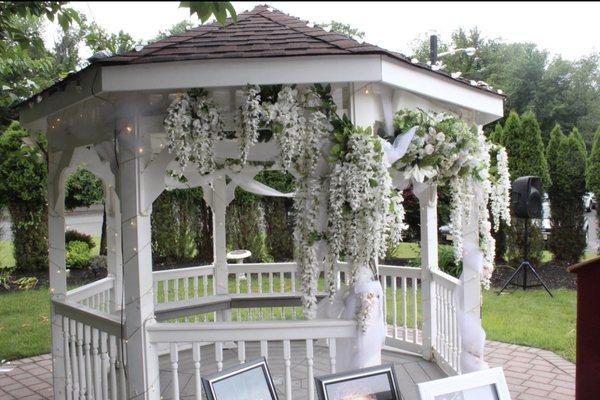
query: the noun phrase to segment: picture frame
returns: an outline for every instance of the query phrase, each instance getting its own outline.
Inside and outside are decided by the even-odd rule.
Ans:
[[[315,377],[315,384],[318,400],[341,400],[358,398],[366,400],[402,400],[401,394],[398,388],[396,376],[393,364],[383,364],[383,365],[351,371],[333,374],[319,377]]]
[[[279,400],[273,382],[265,357],[261,358],[243,363],[214,374],[208,375],[201,378],[204,391],[208,400]]]
[[[421,383],[417,384],[420,400],[511,400],[510,394],[502,368],[494,368],[450,377]]]

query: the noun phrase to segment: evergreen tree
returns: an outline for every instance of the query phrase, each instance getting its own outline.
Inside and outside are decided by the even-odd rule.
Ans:
[[[585,142],[583,137],[577,127],[574,127],[571,132],[570,134],[576,139],[579,146],[580,151],[584,154],[584,158],[587,162],[587,150]]]
[[[504,126],[501,144],[505,146],[508,154],[510,172],[512,181],[521,176],[540,176],[542,183],[542,190],[547,191],[551,182],[539,125],[535,116],[532,112],[526,112],[521,117],[513,110],[509,115]],[[540,220],[524,220],[516,219],[508,231],[507,244],[507,254],[510,261],[514,262],[522,258],[524,251],[523,231],[526,223],[530,223],[530,258],[535,265],[541,261],[544,245]]]
[[[495,126],[494,130],[490,133],[489,138],[491,142],[498,144],[500,144],[502,140],[504,132],[501,123],[497,122]]]
[[[550,133],[550,137],[546,151],[546,156],[551,177],[552,179],[553,170],[555,167],[555,161],[556,161],[561,140],[564,136],[561,126],[558,124],[556,124]]]
[[[595,194],[596,201],[600,201],[600,125],[595,134],[592,147],[590,156],[588,160],[586,174],[586,185],[587,189]],[[599,226],[597,234],[600,239],[600,228]],[[600,247],[596,250],[600,253]]]
[[[586,239],[584,229],[584,210],[582,199],[586,187],[585,176],[586,161],[580,140],[575,133],[561,138],[556,158],[552,172],[553,185],[551,191],[551,215],[552,229],[549,241],[549,245],[556,261],[568,263],[576,263],[583,256],[586,246]]]

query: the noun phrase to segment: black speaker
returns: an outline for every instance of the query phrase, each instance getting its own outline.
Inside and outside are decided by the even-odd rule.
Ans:
[[[512,207],[515,217],[520,218],[531,218],[538,219],[542,217],[542,204],[541,179],[536,176],[523,176],[514,180],[512,184]]]

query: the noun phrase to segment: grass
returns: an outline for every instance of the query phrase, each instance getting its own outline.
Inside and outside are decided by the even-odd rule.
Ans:
[[[51,325],[49,320],[50,304],[50,298],[48,288],[9,293],[0,295],[0,361],[4,359],[8,360],[33,356],[50,352],[50,333]]]
[[[554,298],[551,298],[544,290],[518,291],[520,290],[498,296],[495,291],[484,291],[483,302],[483,324],[488,339],[550,350],[573,362],[575,361],[575,354],[576,298],[576,291],[572,290],[563,289],[559,290],[553,290]]]
[[[7,267],[11,267],[15,266],[15,261],[13,253],[13,246],[12,241],[2,240],[0,242],[0,268]]]

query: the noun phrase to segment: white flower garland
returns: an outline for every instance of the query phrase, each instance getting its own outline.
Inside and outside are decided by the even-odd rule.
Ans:
[[[247,85],[244,102],[240,108],[241,142],[240,147],[241,159],[242,165],[245,164],[247,159],[250,148],[255,145],[258,140],[259,130],[263,112],[260,102],[260,87],[257,85]]]
[[[200,173],[205,174],[211,173],[214,169],[214,142],[224,137],[223,123],[219,111],[206,92],[202,91],[198,95],[192,96],[185,94],[171,104],[168,109],[164,124],[167,135],[169,150],[175,154],[182,171],[191,162],[196,164]]]
[[[385,163],[383,151],[379,140],[370,130],[347,126],[344,132],[336,132],[338,140],[331,152],[335,155],[330,173],[328,233],[330,255],[328,260],[333,263],[342,253],[346,255],[352,266],[350,283],[355,284],[359,276],[366,276],[371,280],[374,276],[369,265],[370,261],[375,260],[386,251],[389,240],[401,240],[401,233],[404,228],[404,212],[401,195],[393,189],[391,177]],[[371,311],[366,300],[361,302],[357,315],[358,322],[362,332],[366,332],[366,324]],[[335,290],[335,283],[329,282],[328,286],[331,298]]]

